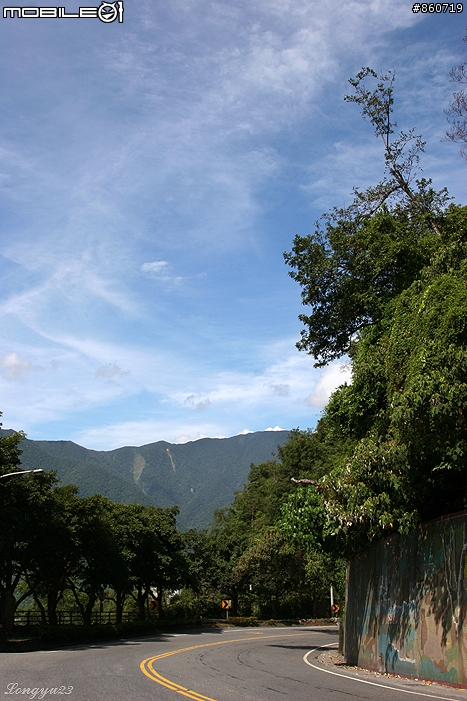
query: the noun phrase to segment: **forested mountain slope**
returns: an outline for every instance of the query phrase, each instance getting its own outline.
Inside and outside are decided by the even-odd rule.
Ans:
[[[251,463],[261,463],[271,458],[278,445],[286,442],[288,431],[264,431],[222,439],[207,438],[183,444],[172,444],[162,441],[138,447],[129,446],[110,451],[100,451],[90,450],[70,441],[36,441],[24,439],[21,443],[23,469],[56,470],[58,477],[63,484],[75,484],[79,487],[81,496],[88,496],[99,492],[115,501],[167,507],[177,504],[180,509],[179,524],[180,528],[205,527],[212,521],[213,510],[227,506],[233,501],[235,491],[242,489],[247,479]],[[1,430],[0,435],[5,435],[12,432]]]

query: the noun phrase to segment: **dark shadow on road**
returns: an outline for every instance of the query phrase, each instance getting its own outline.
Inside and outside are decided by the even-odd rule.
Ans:
[[[137,646],[150,642],[159,643],[163,642],[166,643],[180,636],[187,637],[196,637],[206,633],[222,634],[223,629],[219,628],[202,628],[198,629],[180,629],[175,632],[163,632],[137,636],[130,638],[112,639],[69,645],[59,645],[55,646],[51,644],[45,645],[40,649],[45,650],[69,650],[67,651],[82,649],[104,649],[109,647],[122,646]]]

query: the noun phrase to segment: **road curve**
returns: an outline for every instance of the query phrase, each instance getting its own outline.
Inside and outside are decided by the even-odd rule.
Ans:
[[[202,701],[274,701],[291,698],[295,701],[355,701],[360,698],[382,701],[425,701],[427,697],[458,700],[467,697],[466,692],[438,687],[427,687],[402,680],[364,679],[355,673],[323,667],[317,658],[322,651],[337,644],[337,630],[333,628],[263,628],[200,630],[125,641],[104,643],[46,652],[2,654],[0,658],[0,691],[6,701],[10,698],[67,698],[73,701],[181,701],[182,697]]]

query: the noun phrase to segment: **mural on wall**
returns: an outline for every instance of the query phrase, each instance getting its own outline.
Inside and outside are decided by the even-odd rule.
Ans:
[[[467,632],[465,628],[467,605],[467,512],[428,523],[405,536],[395,535],[377,544],[350,563],[347,578],[346,611],[343,639],[343,651],[349,664],[357,664],[370,669],[454,683],[467,686]]]

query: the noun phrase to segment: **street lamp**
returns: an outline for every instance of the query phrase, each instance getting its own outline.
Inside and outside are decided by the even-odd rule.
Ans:
[[[2,475],[0,475],[0,479],[6,478],[12,476],[27,474],[32,473],[41,473],[44,471],[41,469],[36,469],[32,470],[18,471],[10,473],[9,473]]]

